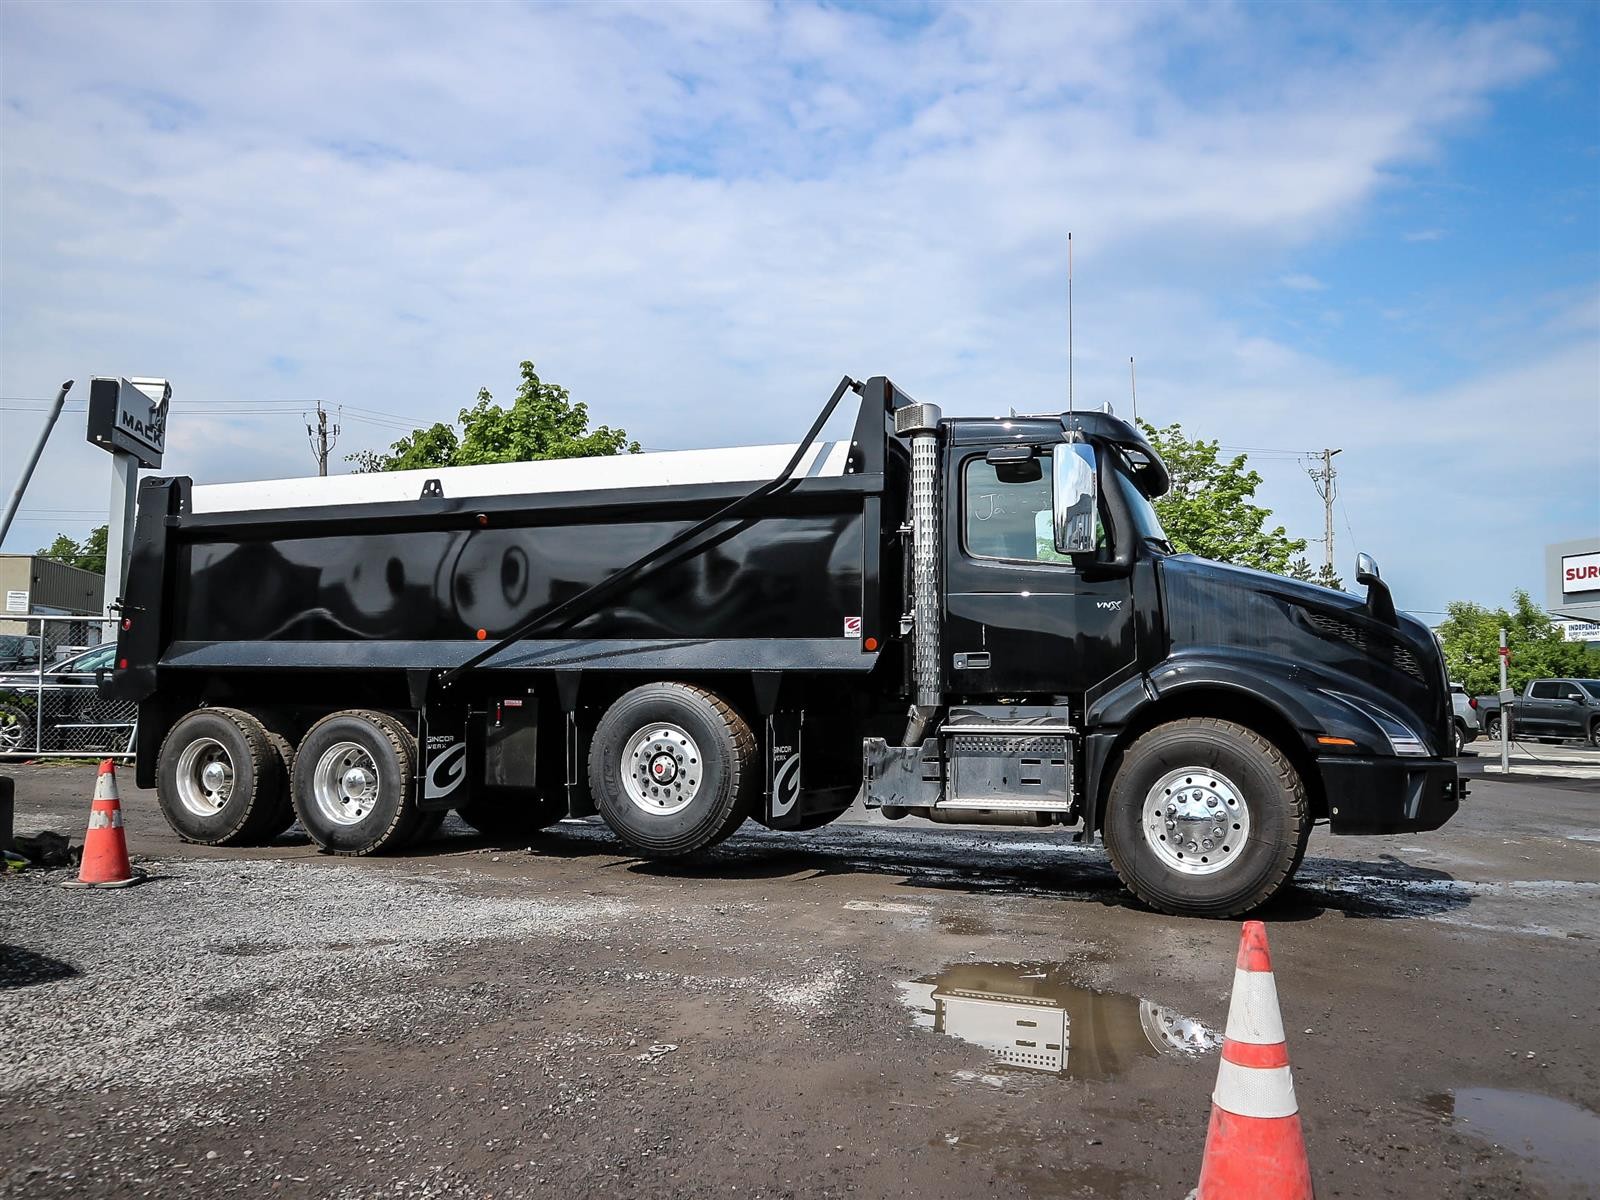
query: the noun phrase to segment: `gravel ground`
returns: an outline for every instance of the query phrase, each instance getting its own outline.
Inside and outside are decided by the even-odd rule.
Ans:
[[[1097,850],[1044,834],[881,826],[860,815],[808,836],[746,829],[700,868],[657,867],[628,857],[601,826],[567,823],[528,846],[491,845],[452,821],[435,843],[400,859],[325,859],[294,830],[273,847],[237,852],[183,846],[164,828],[151,796],[124,786],[130,842],[150,881],[118,893],[61,890],[61,872],[7,877],[0,891],[0,1196],[562,1196],[1185,1196],[1197,1173],[1216,1061],[1209,1036],[1225,1019],[1237,925],[1166,918],[1132,906]],[[1577,1197],[1600,1192],[1600,1050],[1593,1035],[1600,981],[1600,784],[1478,781],[1466,813],[1442,832],[1406,839],[1314,839],[1299,885],[1267,914],[1312,1164],[1321,1196]],[[938,986],[972,988],[973,971],[1058,998],[1070,1043],[1061,1072],[1007,1067],[979,1042],[939,1034],[921,1006]],[[17,769],[18,828],[81,832],[93,778],[83,769]],[[1190,1053],[1155,1047],[1139,1023],[1154,1012],[1189,1019]]]

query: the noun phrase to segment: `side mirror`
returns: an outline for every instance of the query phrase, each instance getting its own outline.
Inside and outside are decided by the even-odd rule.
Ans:
[[[1084,442],[1058,443],[1052,450],[1052,469],[1055,546],[1058,552],[1071,555],[1092,554],[1096,549],[1095,524],[1098,507],[1098,477],[1096,451],[1091,444]]]
[[[1376,560],[1369,554],[1361,551],[1356,558],[1356,578],[1358,583],[1368,587],[1367,603],[1368,611],[1375,619],[1391,625],[1398,625],[1397,614],[1389,588],[1382,579]]]

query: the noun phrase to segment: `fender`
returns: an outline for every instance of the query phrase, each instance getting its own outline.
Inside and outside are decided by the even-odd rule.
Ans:
[[[1200,651],[1182,651],[1167,658],[1145,674],[1129,679],[1092,701],[1085,713],[1085,831],[1098,828],[1105,767],[1127,727],[1144,722],[1156,707],[1178,706],[1189,696],[1202,703],[1201,692],[1228,692],[1273,711],[1283,725],[1297,732],[1303,740],[1299,748],[1314,756],[1316,749],[1308,740],[1322,734],[1349,738],[1367,752],[1390,753],[1381,728],[1362,711],[1321,691],[1324,686],[1360,696],[1370,690],[1356,681],[1326,678],[1298,663],[1278,657],[1210,648]]]

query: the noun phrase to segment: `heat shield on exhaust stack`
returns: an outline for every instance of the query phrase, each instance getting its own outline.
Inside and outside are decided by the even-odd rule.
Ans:
[[[896,434],[911,437],[910,523],[912,530],[912,598],[914,707],[905,740],[907,745],[919,743],[926,724],[941,701],[940,672],[940,534],[938,429],[941,413],[935,404],[915,404],[895,410]]]

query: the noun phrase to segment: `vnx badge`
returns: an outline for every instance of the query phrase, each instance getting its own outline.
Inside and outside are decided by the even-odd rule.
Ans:
[[[1117,599],[1115,600],[1102,600],[1096,602],[1096,608],[1103,610],[1115,610],[1120,609],[1123,600]]]

